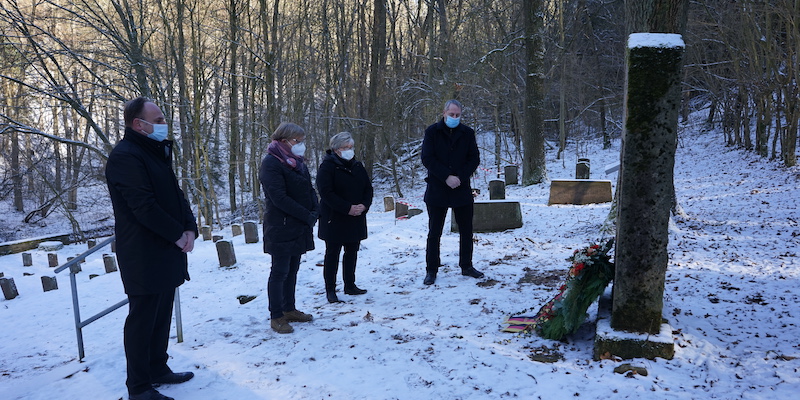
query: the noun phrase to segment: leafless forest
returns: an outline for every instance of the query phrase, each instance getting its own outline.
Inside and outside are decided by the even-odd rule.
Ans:
[[[456,97],[465,104],[465,122],[480,132],[494,132],[494,146],[482,149],[482,158],[498,165],[521,164],[524,185],[541,182],[545,146],[564,158],[567,144],[608,143],[622,132],[626,38],[633,28],[627,25],[625,0],[609,0],[263,0],[0,0],[0,144],[2,148],[0,197],[33,223],[59,208],[66,213],[81,207],[78,194],[82,187],[102,185],[104,158],[122,134],[123,101],[141,95],[152,98],[166,112],[177,147],[175,167],[190,201],[197,206],[202,224],[216,224],[226,216],[257,212],[260,195],[257,170],[271,131],[282,121],[297,122],[307,129],[311,167],[316,166],[330,136],[344,129],[355,134],[358,158],[363,159],[377,182],[383,182],[401,196],[414,175],[424,127],[435,121],[445,100]],[[680,27],[686,44],[681,115],[686,119],[694,111],[707,110],[706,128],[724,131],[724,144],[795,166],[800,116],[800,0],[691,0]],[[641,3],[659,5],[686,4],[686,0],[648,0]]]

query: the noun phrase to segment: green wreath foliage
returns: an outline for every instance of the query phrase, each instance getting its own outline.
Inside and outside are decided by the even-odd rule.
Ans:
[[[554,340],[561,340],[564,336],[575,332],[586,319],[589,306],[601,295],[614,275],[614,265],[608,254],[613,245],[613,239],[609,239],[604,243],[593,244],[585,248],[576,250],[571,257],[567,259],[571,265],[564,284],[559,288],[559,292],[556,296],[541,307],[531,328],[541,337]]]

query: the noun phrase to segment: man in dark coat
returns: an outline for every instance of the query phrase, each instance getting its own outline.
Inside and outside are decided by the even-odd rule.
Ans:
[[[448,100],[445,105],[441,120],[426,129],[421,152],[422,163],[428,169],[428,175],[425,179],[427,185],[424,197],[429,217],[429,228],[426,251],[426,274],[423,284],[430,285],[435,282],[440,264],[440,241],[448,208],[452,208],[455,220],[459,228],[459,264],[463,275],[481,279],[485,275],[473,267],[472,262],[473,244],[472,240],[473,198],[469,177],[476,171],[480,161],[474,130],[460,122],[462,106],[457,100]]]
[[[193,248],[198,232],[194,216],[172,169],[171,158],[173,142],[165,139],[168,134],[164,116],[159,107],[147,99],[140,97],[127,103],[124,111],[125,135],[110,154],[106,166],[106,179],[114,211],[117,257],[124,288],[129,300],[129,313],[124,325],[124,343],[127,365],[127,385],[130,400],[159,400],[172,399],[154,390],[153,385],[185,382],[193,377],[193,372],[173,372],[167,365],[168,356],[167,351],[175,289],[189,279],[187,255]]]
[[[367,226],[366,215],[372,203],[373,191],[371,181],[363,164],[354,158],[354,140],[349,132],[341,132],[331,138],[329,147],[317,173],[316,182],[321,201],[318,236],[326,242],[326,249],[323,270],[327,300],[332,304],[340,301],[335,291],[340,253],[345,248],[342,258],[344,293],[348,295],[361,295],[368,292],[355,285],[355,272],[360,241],[367,238]]]

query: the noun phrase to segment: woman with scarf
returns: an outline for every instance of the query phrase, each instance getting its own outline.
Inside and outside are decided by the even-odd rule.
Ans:
[[[372,204],[373,188],[366,170],[362,163],[354,159],[354,140],[349,132],[341,132],[330,139],[330,147],[317,172],[316,182],[321,201],[318,236],[325,241],[326,247],[323,271],[327,300],[331,303],[340,302],[335,289],[340,254],[343,248],[344,252],[342,257],[344,293],[348,295],[364,295],[368,290],[358,288],[355,283],[355,271],[360,241],[367,237],[366,214]]]
[[[312,229],[318,217],[318,201],[303,156],[305,149],[305,131],[298,125],[291,123],[282,123],[271,136],[272,140],[260,168],[259,177],[265,196],[264,233],[264,252],[271,254],[272,264],[267,286],[271,328],[278,333],[291,333],[294,329],[288,322],[310,322],[313,317],[296,309],[295,302],[295,290],[301,255],[314,248]]]

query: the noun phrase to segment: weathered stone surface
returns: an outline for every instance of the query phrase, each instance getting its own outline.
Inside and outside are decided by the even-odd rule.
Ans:
[[[45,242],[41,242],[38,246],[39,250],[46,251],[57,251],[63,249],[64,245],[62,242],[56,241],[49,241]]]
[[[418,208],[409,208],[408,213],[407,212],[408,218],[423,214],[421,213],[424,211]]]
[[[229,267],[235,265],[237,261],[236,260],[233,244],[230,240],[221,240],[215,243],[217,251],[220,267]]]
[[[406,204],[398,202],[396,202],[395,205],[395,218],[399,218],[408,215],[409,206]]]
[[[90,249],[96,246],[97,242],[96,243],[96,239],[88,239],[87,242],[87,248]]]
[[[505,185],[504,181],[498,180],[491,180],[488,187],[489,193],[489,200],[505,200]]]
[[[673,192],[675,153],[677,146],[678,121],[681,98],[682,61],[684,50],[679,34],[637,34],[630,34],[627,62],[625,129],[623,133],[617,200],[617,238],[615,246],[615,291],[610,325],[616,330],[656,335],[663,329],[662,318],[665,277],[668,263],[669,223]],[[660,41],[671,46],[654,45]]]
[[[506,185],[518,184],[518,167],[515,165],[509,165],[504,167],[504,177]]]
[[[48,260],[48,265],[49,267],[54,268],[58,266],[59,265],[58,260],[58,255],[55,253],[49,253],[47,254]]]
[[[31,253],[29,253],[25,252],[27,253],[22,253],[22,256],[23,266],[32,266],[33,262]]]
[[[253,295],[241,295],[237,296],[238,301],[242,304],[242,305],[247,303],[255,299],[256,299],[257,296]]]
[[[520,202],[515,201],[499,200],[491,200],[487,201],[477,201],[474,203],[473,226],[473,232],[501,232],[506,230],[519,228],[523,226]],[[458,226],[451,212],[451,232],[458,232]]]
[[[576,164],[576,179],[590,179],[590,160],[587,158],[579,158]]]
[[[385,212],[393,211],[395,208],[395,204],[394,197],[392,196],[385,196],[383,199],[384,204]]]
[[[53,290],[57,290],[58,288],[57,280],[55,276],[41,276],[41,280],[43,291],[46,292]]]
[[[232,236],[235,237],[241,235],[242,235],[243,231],[242,230],[242,226],[239,224],[234,224],[232,225],[231,226],[232,232]]]
[[[200,231],[203,241],[207,241],[212,239],[211,238],[212,231],[210,226],[201,226]]]
[[[221,235],[212,235],[212,240],[215,244],[218,241],[223,239],[225,237]]]
[[[106,274],[107,273],[116,272],[118,269],[116,263],[116,259],[114,255],[108,254],[104,254],[103,257],[104,266]]]
[[[258,243],[259,241],[258,224],[253,221],[244,222],[245,243]]]
[[[662,323],[658,334],[642,334],[618,331],[612,330],[610,317],[611,313],[611,290],[610,286],[599,300],[598,309],[598,317],[596,325],[596,333],[594,343],[593,358],[597,360],[614,357],[625,359],[644,358],[652,360],[656,358],[672,359],[674,355],[674,340],[671,326],[666,323]]]
[[[0,287],[3,293],[6,300],[11,300],[17,297],[19,293],[14,282],[13,278],[0,278]]]
[[[0,243],[0,255],[5,255],[14,253],[18,253],[29,250],[37,249],[40,243],[44,242],[57,241],[64,243],[70,243],[70,234],[60,234],[32,239],[28,239],[9,242]]]
[[[559,204],[569,204],[580,205],[596,203],[612,202],[611,180],[605,180],[575,179],[577,180],[552,180],[551,183],[548,205]]]

